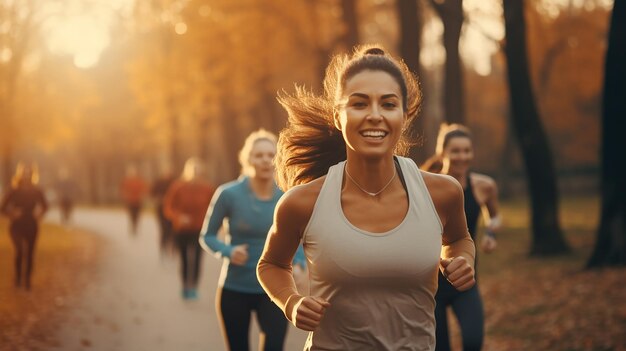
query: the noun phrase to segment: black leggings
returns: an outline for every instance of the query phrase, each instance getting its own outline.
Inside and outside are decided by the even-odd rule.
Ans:
[[[164,212],[163,205],[159,204],[157,210],[157,214],[160,232],[160,249],[162,253],[167,249],[172,246],[171,241],[172,243],[173,230],[171,221],[166,217]]]
[[[133,234],[136,234],[139,218],[141,210],[141,204],[134,204],[129,203],[127,206],[128,211],[130,218],[131,229]]]
[[[484,319],[482,302],[477,283],[469,290],[462,292],[457,291],[439,272],[439,288],[437,292],[435,313],[436,323],[436,351],[446,351],[450,350],[450,345],[446,307],[451,306],[458,320],[462,337],[463,351],[481,350],[483,342],[484,326]]]
[[[179,232],[175,234],[178,247],[181,259],[181,276],[184,289],[185,288],[197,288],[199,279],[202,250],[198,241],[199,232]]]
[[[33,268],[34,252],[36,242],[38,234],[38,223],[33,219],[20,219],[10,223],[10,235],[15,251],[15,259],[14,263],[15,275],[15,286],[23,286],[27,289],[30,289],[31,283],[31,277]]]
[[[249,331],[251,312],[256,311],[257,319],[261,333],[259,344],[259,349],[266,351],[282,351],[287,331],[287,320],[282,311],[269,298],[265,293],[243,293],[223,288],[218,290],[216,298],[216,304],[218,315],[222,323],[222,329],[225,334],[225,338],[227,341],[227,349],[231,351],[249,351]]]

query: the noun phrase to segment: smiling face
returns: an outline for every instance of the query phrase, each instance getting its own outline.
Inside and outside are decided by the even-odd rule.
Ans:
[[[443,150],[443,170],[449,170],[445,173],[452,174],[466,174],[474,157],[472,142],[469,137],[457,136],[449,139]]]
[[[356,74],[347,80],[339,104],[340,108],[335,120],[336,127],[341,130],[347,146],[347,153],[357,153],[366,157],[376,157],[391,156],[401,136],[405,119],[405,113],[402,106],[402,96],[399,84],[391,75],[383,71],[366,70]]]
[[[250,176],[263,180],[273,179],[274,175],[274,167],[273,162],[276,152],[276,147],[275,143],[267,139],[258,139],[254,144],[251,150],[248,159],[250,172]]]

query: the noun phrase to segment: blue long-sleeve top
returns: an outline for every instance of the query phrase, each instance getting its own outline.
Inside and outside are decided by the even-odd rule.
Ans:
[[[222,185],[216,190],[206,215],[201,233],[200,241],[204,249],[213,252],[216,256],[229,258],[234,247],[238,245],[247,244],[249,257],[245,265],[241,266],[230,264],[230,260],[225,260],[220,279],[220,285],[230,290],[247,293],[265,293],[256,276],[256,266],[262,253],[267,235],[273,221],[273,215],[276,204],[283,193],[275,184],[272,198],[268,200],[258,199],[250,187],[249,177],[243,176],[236,180]],[[305,256],[300,245],[292,263],[305,267]],[[222,226],[227,218],[226,242],[218,239],[218,232]]]

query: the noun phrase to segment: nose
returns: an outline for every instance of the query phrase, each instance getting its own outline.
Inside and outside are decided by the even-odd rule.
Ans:
[[[379,106],[375,104],[373,104],[371,108],[370,112],[367,116],[367,119],[373,122],[377,122],[381,121],[383,117],[381,113],[381,110]]]

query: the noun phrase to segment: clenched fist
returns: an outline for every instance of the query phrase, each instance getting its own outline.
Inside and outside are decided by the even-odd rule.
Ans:
[[[303,298],[294,306],[292,318],[292,323],[298,328],[307,331],[314,331],[319,325],[324,315],[326,308],[330,306],[330,303],[321,297],[307,296]]]
[[[466,258],[459,255],[458,257],[442,259],[440,261],[442,272],[446,278],[457,290],[462,291],[470,289],[475,283],[473,267],[468,263]]]
[[[248,259],[248,244],[241,244],[243,245],[239,245],[235,246],[231,252],[230,257],[230,261],[232,264],[242,266],[240,265],[245,265]]]

